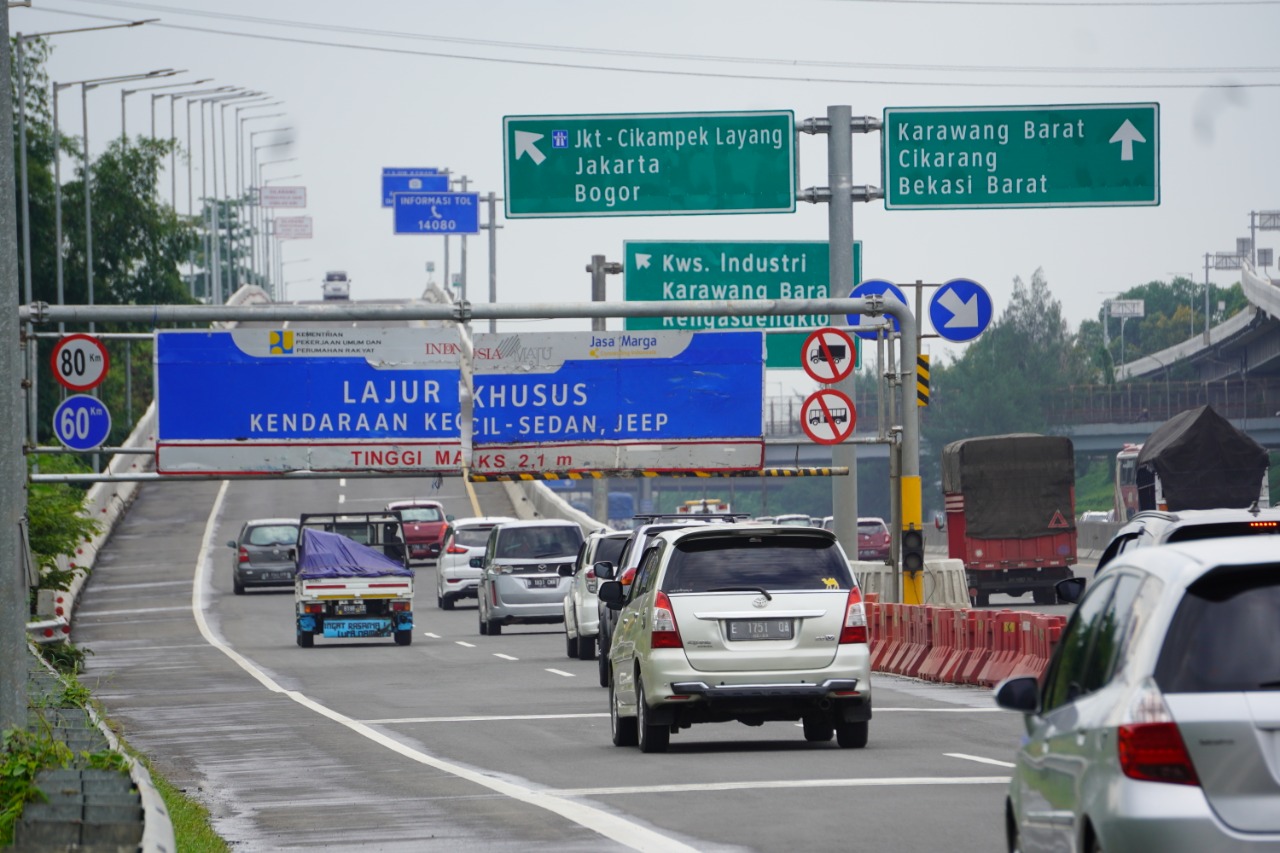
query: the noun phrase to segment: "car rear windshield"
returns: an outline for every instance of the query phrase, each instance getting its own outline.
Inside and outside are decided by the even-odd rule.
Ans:
[[[414,507],[398,510],[404,522],[438,522],[444,520],[444,516],[440,509],[432,507]]]
[[[872,522],[858,521],[858,530],[859,534],[883,534],[888,532],[886,523],[878,521]]]
[[[491,527],[473,528],[461,528],[456,531],[455,542],[457,545],[469,547],[484,547],[487,542]]]
[[[1167,541],[1171,543],[1239,536],[1280,534],[1280,521],[1270,520],[1259,520],[1255,521],[1238,521],[1209,524],[1190,525],[1178,528],[1171,532]]]
[[[628,540],[626,537],[611,537],[602,539],[597,545],[594,558],[595,562],[607,561],[616,565]]]
[[[496,557],[503,558],[530,559],[575,556],[582,541],[580,529],[576,527],[564,526],[553,527],[523,527],[500,531]]]
[[[779,590],[849,589],[854,583],[843,556],[835,542],[829,537],[798,535],[730,535],[688,538],[677,543],[662,583],[662,590],[671,593],[689,593],[739,587],[761,588],[772,591]]]
[[[246,539],[249,544],[257,546],[288,545],[294,545],[298,538],[298,529],[296,525],[271,525],[251,528]]]
[[[1167,693],[1280,690],[1280,565],[1223,569],[1210,573],[1189,587],[1172,620],[1154,674],[1161,690]]]

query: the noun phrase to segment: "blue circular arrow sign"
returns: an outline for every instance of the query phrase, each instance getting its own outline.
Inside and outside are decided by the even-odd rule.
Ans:
[[[88,395],[74,395],[63,401],[57,408],[54,415],[54,432],[58,439],[69,449],[83,451],[92,450],[102,445],[109,435],[111,427],[111,416],[102,401]]]
[[[861,298],[869,296],[887,296],[895,299],[905,306],[907,302],[903,292],[895,285],[887,280],[871,279],[858,284],[850,294],[850,298]],[[886,315],[866,315],[866,321],[861,314],[848,314],[847,319],[849,326],[868,325],[884,325],[888,322],[892,322],[892,332],[900,332],[900,325],[897,319]],[[855,331],[854,333],[862,339],[875,340],[877,331]]]
[[[993,305],[989,294],[979,283],[966,279],[952,279],[937,289],[929,304],[929,314],[932,325],[939,336],[951,342],[964,342],[976,339],[987,327],[993,318]]]

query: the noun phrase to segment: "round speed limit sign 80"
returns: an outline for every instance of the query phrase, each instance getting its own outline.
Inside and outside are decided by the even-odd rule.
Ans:
[[[72,334],[62,338],[54,348],[51,361],[56,380],[67,389],[73,391],[86,391],[94,388],[104,380],[109,366],[109,357],[105,346],[97,338],[84,334]]]

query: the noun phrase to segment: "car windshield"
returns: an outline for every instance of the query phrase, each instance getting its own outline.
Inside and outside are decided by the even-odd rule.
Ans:
[[[398,510],[404,522],[438,522],[444,520],[444,516],[441,510],[435,507],[412,507]]]
[[[581,544],[582,539],[579,527],[557,526],[555,527],[522,527],[501,531],[497,552],[498,558],[529,559],[560,557],[573,557]]]
[[[701,592],[732,587],[757,587],[769,590],[807,590],[850,589],[853,581],[845,560],[835,542],[830,537],[797,535],[726,535],[688,538],[677,543],[662,583],[662,589],[671,594]]]
[[[246,543],[257,546],[294,545],[298,537],[298,529],[296,525],[279,525],[259,526],[250,529],[246,538]]]
[[[455,544],[460,546],[471,547],[484,547],[488,539],[491,527],[469,527],[457,529],[455,533]]]
[[[1164,693],[1228,692],[1280,690],[1280,566],[1269,566],[1261,571],[1255,566],[1246,570],[1223,569],[1210,573],[1189,587],[1174,616],[1156,667],[1155,680]]]

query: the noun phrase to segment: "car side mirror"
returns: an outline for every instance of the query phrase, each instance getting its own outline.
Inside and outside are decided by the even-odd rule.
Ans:
[[[607,581],[599,585],[598,593],[598,597],[610,610],[620,610],[623,605],[624,594],[622,585],[616,581]]]
[[[558,576],[563,577],[574,577],[574,564],[563,564],[558,567]]]
[[[1069,578],[1055,583],[1055,591],[1059,599],[1063,602],[1073,604],[1078,603],[1085,593],[1086,587],[1086,580],[1083,578]]]
[[[592,568],[597,578],[601,580],[613,580],[616,576],[617,569],[615,565],[608,561],[601,561],[593,564]]]
[[[449,522],[453,522],[456,518],[456,516],[451,514],[447,514],[446,517],[446,521]]]
[[[235,540],[228,540],[226,545],[230,548],[235,549],[238,547]]]
[[[1028,714],[1036,714],[1039,709],[1039,683],[1037,678],[1033,676],[1019,676],[1004,680],[995,689],[994,697],[997,705],[1003,709]]]
[[[468,567],[475,568],[484,568],[484,556],[477,556],[469,559]]]

